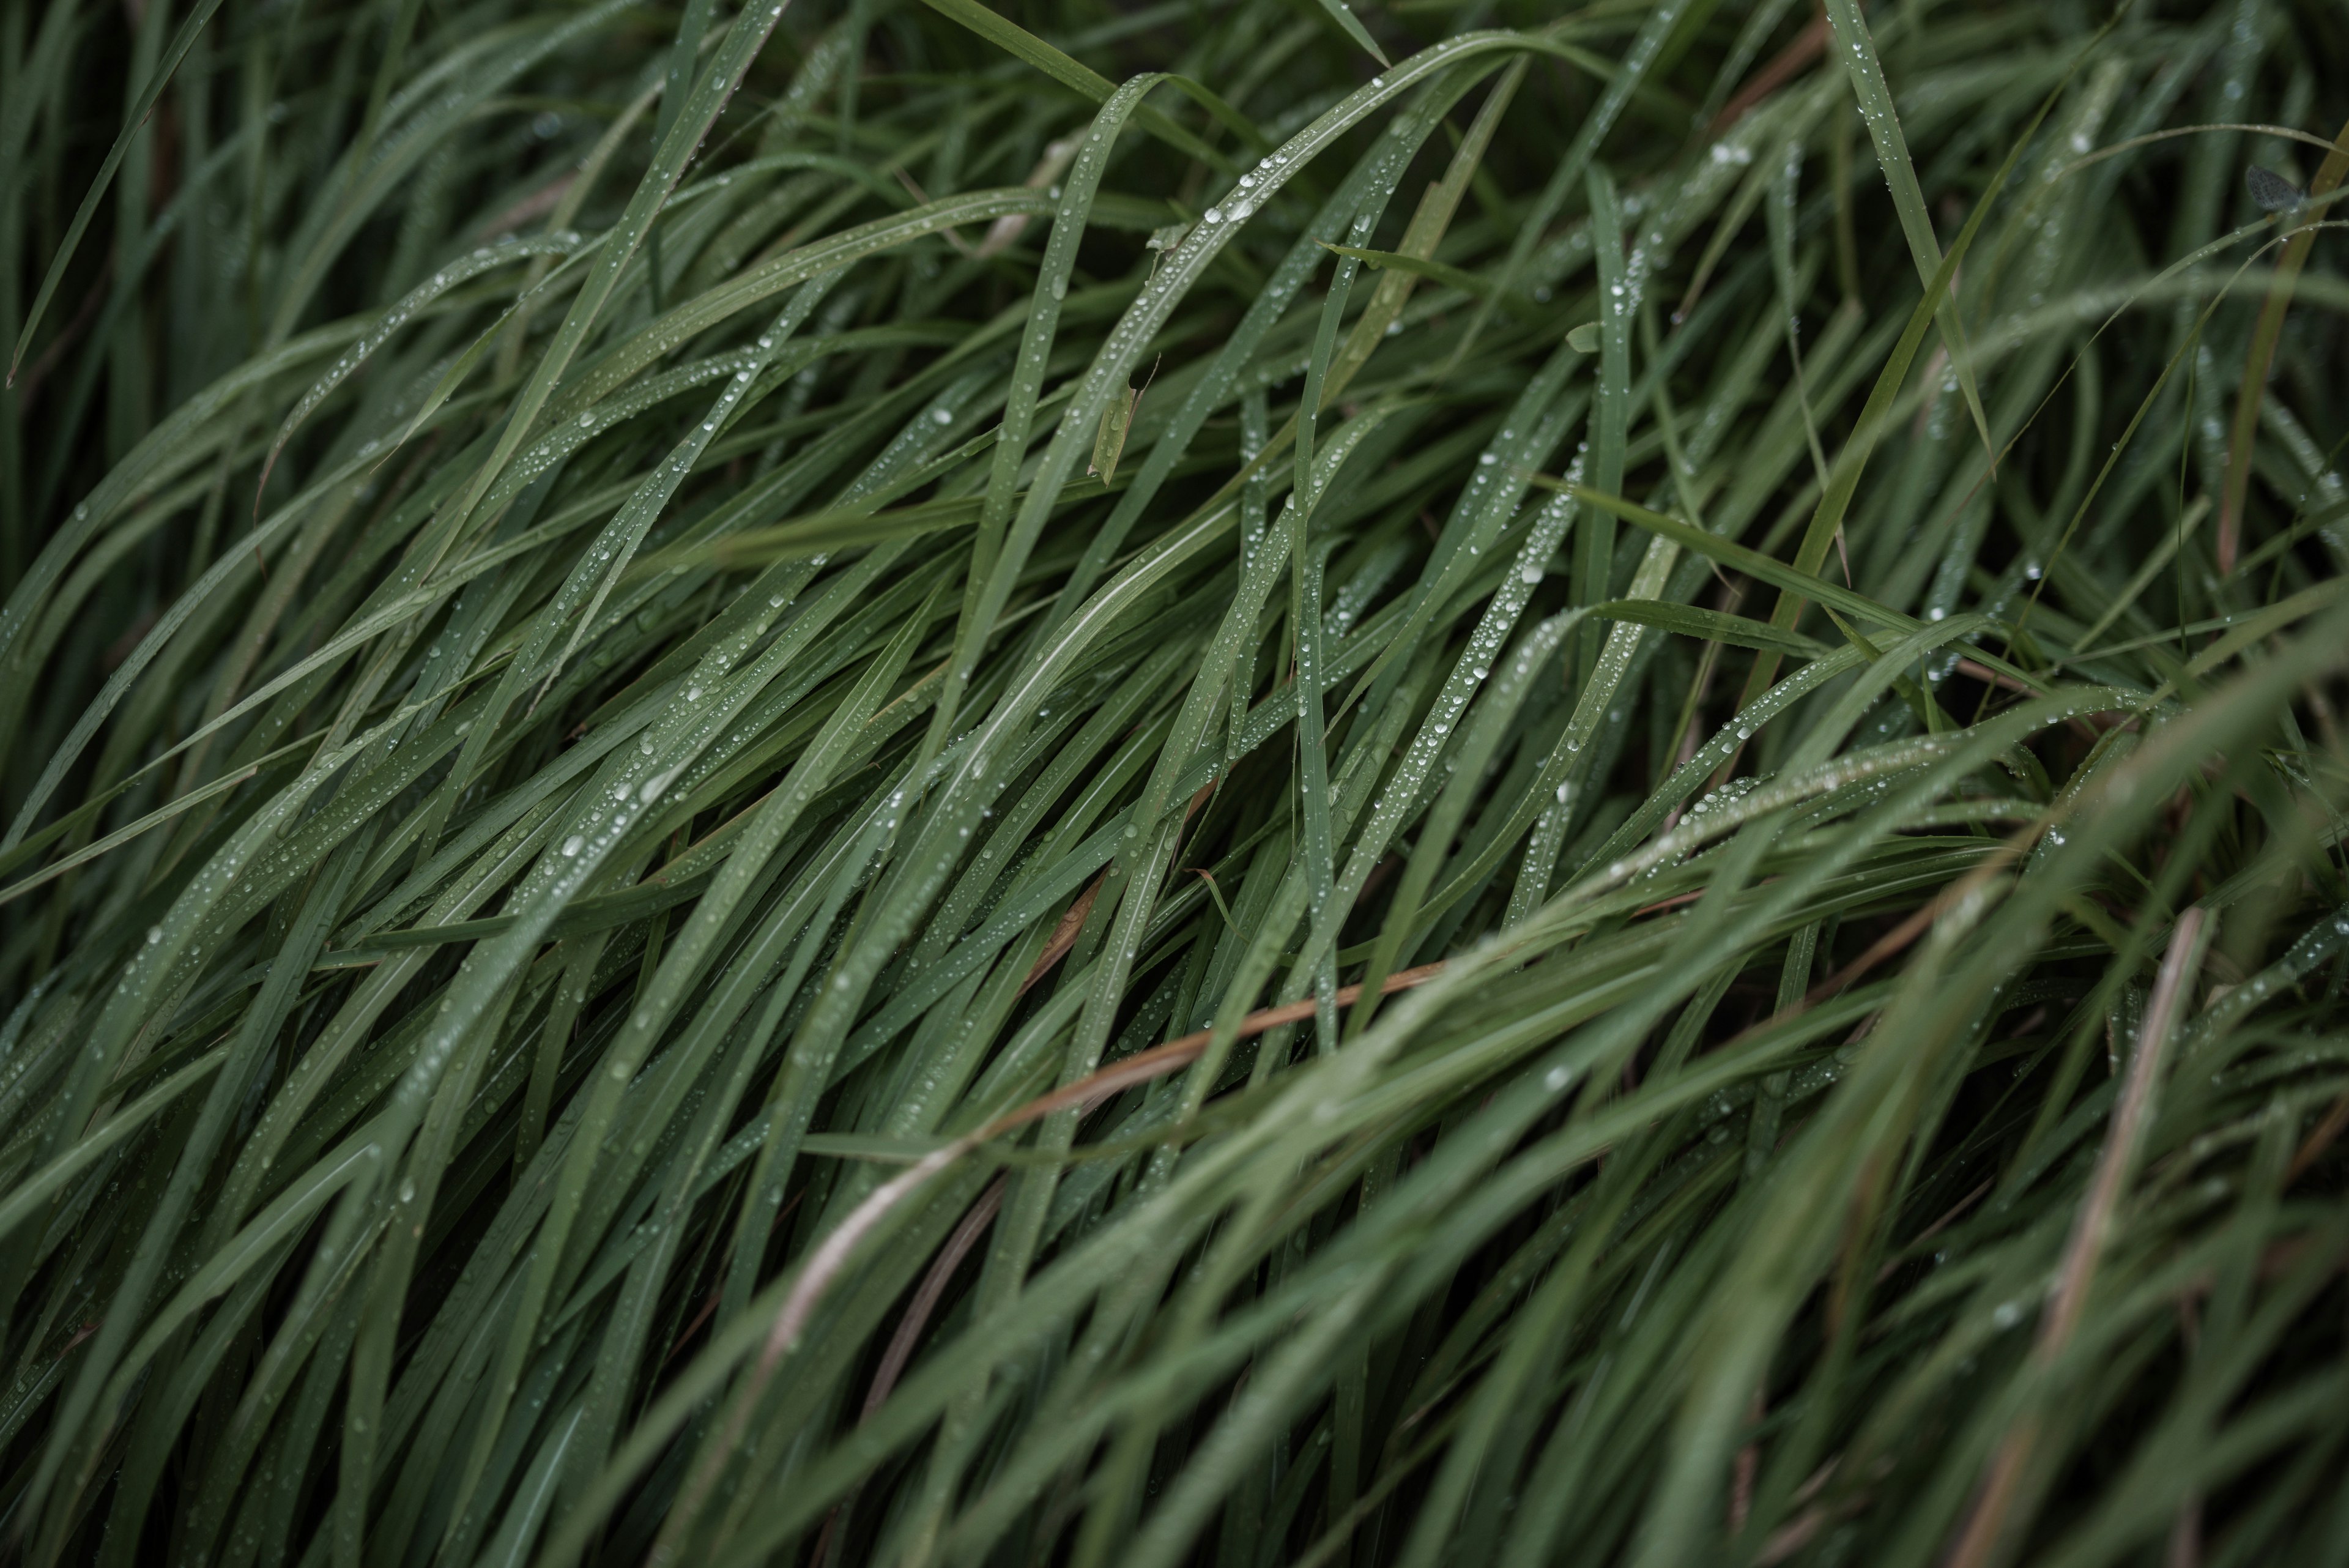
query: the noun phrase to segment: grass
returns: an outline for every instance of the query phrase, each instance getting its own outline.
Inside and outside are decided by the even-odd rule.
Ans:
[[[354,0],[0,9],[0,1555],[25,1563],[1312,1566],[2349,1563],[2349,916],[2344,219],[2349,26],[2316,0],[1612,4],[888,1],[802,9]]]

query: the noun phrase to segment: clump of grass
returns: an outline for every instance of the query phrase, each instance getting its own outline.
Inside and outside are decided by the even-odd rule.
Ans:
[[[2349,914],[2341,709],[2349,644],[2341,216],[2349,29],[2323,5],[1630,4],[1158,5],[525,7],[493,0],[11,5],[0,25],[0,336],[15,346],[0,432],[0,1533],[26,1563],[1541,1564],[2320,1563],[2347,1554]]]

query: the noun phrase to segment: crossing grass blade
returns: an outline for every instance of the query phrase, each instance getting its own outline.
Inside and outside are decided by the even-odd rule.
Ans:
[[[160,0],[0,10],[0,1556],[31,1564],[410,1565],[1549,1564],[2329,1563],[2349,1547],[2349,523],[2338,192],[2349,40],[2322,9],[2250,0],[2085,10],[1683,0],[1552,12],[1429,0],[1377,8],[868,0],[530,8],[504,0]]]

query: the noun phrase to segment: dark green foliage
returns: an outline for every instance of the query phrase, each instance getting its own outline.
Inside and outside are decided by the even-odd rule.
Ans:
[[[2349,20],[2323,0],[2038,4],[1646,0],[1601,5],[853,2],[809,10],[455,0],[0,1],[0,1557],[35,1564],[1503,1565],[2349,1563],[2349,932],[2344,220]]]

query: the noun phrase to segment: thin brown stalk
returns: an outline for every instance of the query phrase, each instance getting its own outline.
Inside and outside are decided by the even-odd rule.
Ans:
[[[2075,1221],[2033,1357],[2043,1372],[2059,1359],[2077,1328],[2152,1114],[2157,1089],[2190,978],[2198,964],[2207,914],[2199,905],[2182,913],[2174,929],[2091,1182]],[[1978,1501],[1948,1561],[1948,1568],[1982,1568],[2003,1555],[2002,1544],[2029,1521],[2009,1517],[2016,1512],[2039,1434],[2037,1417],[2025,1413],[2011,1427],[1994,1456]]]
[[[951,1234],[908,1303],[877,1367],[860,1412],[860,1424],[872,1418],[897,1383],[951,1278],[1000,1211],[1007,1183],[1000,1176],[984,1192]],[[853,1488],[828,1513],[812,1561],[828,1565],[833,1559],[862,1490],[862,1485]]]
[[[683,1516],[689,1517],[716,1479],[714,1465],[736,1446],[750,1410],[783,1359],[797,1345],[819,1304],[843,1273],[861,1241],[931,1179],[996,1137],[1074,1106],[1091,1106],[1126,1088],[1166,1075],[1199,1057],[1214,1033],[1211,1030],[1196,1032],[1124,1059],[1029,1102],[926,1155],[868,1195],[811,1253],[777,1312],[745,1387],[738,1397],[726,1439],[712,1449],[712,1459],[683,1495]],[[1318,1002],[1310,1000],[1259,1010],[1243,1020],[1237,1035],[1247,1037],[1312,1016]],[[1384,994],[1423,984],[1444,970],[1441,961],[1390,975],[1381,989]],[[1335,1003],[1341,1008],[1360,997],[1360,984],[1340,989]]]

